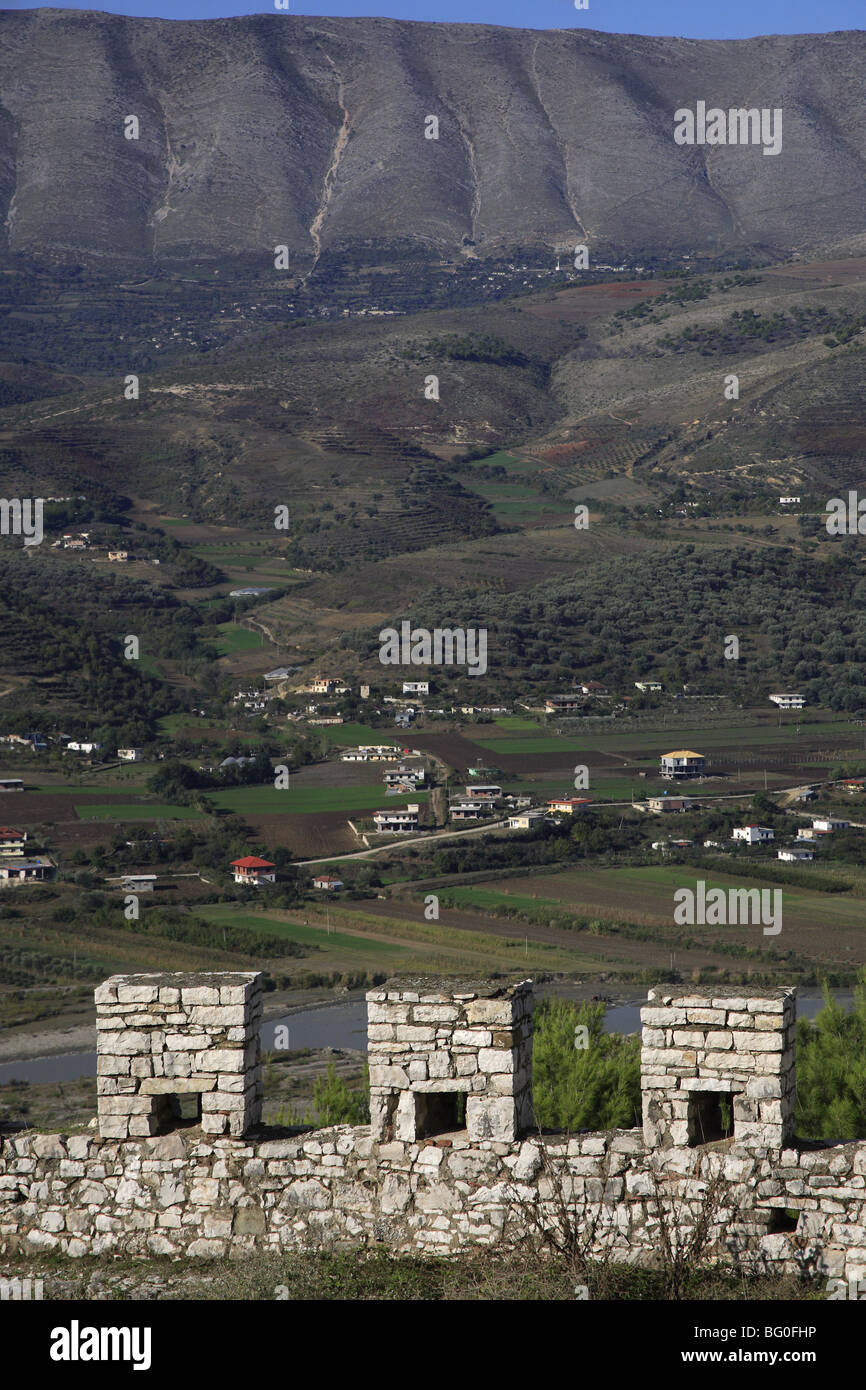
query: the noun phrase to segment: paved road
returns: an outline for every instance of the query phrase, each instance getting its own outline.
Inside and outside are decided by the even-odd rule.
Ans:
[[[326,856],[322,858],[292,861],[293,865],[299,867],[347,860],[366,859],[391,850],[398,845],[415,845],[483,834],[492,830],[504,828],[508,822],[503,820],[460,831],[445,831],[409,839],[400,838],[370,849]],[[714,794],[703,796],[691,796],[692,801],[709,803],[718,801],[748,799],[755,793],[749,792]],[[773,795],[783,795],[803,790],[805,783],[797,786],[773,790]],[[632,807],[633,801],[599,803],[600,807],[607,808]],[[798,812],[798,814],[811,818],[812,812]],[[807,785],[816,786],[824,784],[815,782]]]

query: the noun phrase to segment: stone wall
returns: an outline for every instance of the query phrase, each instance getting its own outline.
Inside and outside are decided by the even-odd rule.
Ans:
[[[5,1139],[0,1150],[0,1253],[15,1249],[55,1250],[66,1254],[208,1256],[380,1242],[399,1252],[456,1252],[476,1244],[506,1243],[556,1225],[564,1198],[571,1222],[592,1235],[591,1250],[627,1261],[653,1263],[664,1221],[686,1232],[710,1203],[715,1252],[735,1256],[753,1270],[792,1271],[807,1267],[845,1279],[866,1279],[866,1144],[775,1144],[776,1127],[787,1124],[782,1106],[762,1117],[761,1101],[783,1101],[790,1073],[793,993],[773,990],[749,997],[710,991],[681,994],[659,989],[649,995],[643,1078],[666,1082],[646,1087],[647,1121],[643,1128],[573,1136],[528,1134],[509,1140],[469,1134],[469,1126],[420,1138],[380,1137],[377,1127],[337,1127],[290,1136],[257,1129],[244,1136],[208,1135],[197,1124],[150,1136],[116,1139],[94,1131],[66,1136],[27,1133]],[[460,1040],[469,1006],[484,1004],[511,1012],[517,1059],[525,1060],[524,1022],[532,1017],[528,986],[478,989],[460,981],[450,1005],[441,1004],[445,981],[393,981],[368,996],[373,1017],[387,1005],[455,1009],[456,1017],[373,1022],[372,1027],[445,1028],[442,1037],[405,1038],[404,1063],[374,1061],[402,1074],[380,1074],[376,1084],[387,1115],[396,1116],[402,1095],[424,1096],[430,1080],[458,1079],[457,1058],[483,1052],[482,1039]],[[709,1141],[688,1119],[689,1095],[708,1091],[732,1097],[734,1136]],[[490,1070],[478,1095],[497,1077],[507,1097],[521,1095],[522,1066],[513,1072]],[[450,1055],[455,1076],[430,1078],[429,1060],[438,1050]],[[780,1079],[783,1095],[748,1095],[755,1077]],[[756,1068],[760,1058],[775,1057],[772,1070],[750,1070],[742,1060],[747,1052]],[[428,1045],[426,1076],[416,1065],[415,1043]],[[762,1035],[783,1043],[779,1049],[753,1044]],[[733,1041],[738,1029],[752,1036],[751,1046]],[[469,1027],[491,1032],[477,1016]],[[730,1033],[729,1047],[713,1034]],[[225,975],[218,988],[238,983]]]

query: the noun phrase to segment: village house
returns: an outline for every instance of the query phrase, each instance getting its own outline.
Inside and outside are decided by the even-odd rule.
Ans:
[[[472,800],[492,802],[502,797],[502,789],[498,785],[492,784],[477,784],[475,785],[467,785],[464,789],[466,798]]]
[[[847,820],[838,818],[827,817],[813,819],[812,824],[813,829],[819,833],[829,834],[850,828],[850,824]]]
[[[755,825],[749,825],[742,827],[733,828],[732,838],[750,844],[771,842],[774,838],[774,829]]]
[[[866,779],[860,778],[847,778],[842,781],[841,786],[851,795],[859,793],[863,793],[866,788]]]
[[[549,812],[573,815],[582,812],[591,802],[591,798],[564,797],[549,799],[547,805]]]
[[[24,846],[28,838],[27,832],[9,827],[0,827],[0,855],[24,855]]]
[[[661,777],[668,779],[683,779],[703,776],[706,769],[706,760],[705,756],[692,750],[680,749],[661,756]]]
[[[246,856],[231,862],[235,883],[256,886],[260,886],[265,883],[275,883],[276,865],[257,856]]]
[[[395,808],[391,810],[379,810],[372,816],[378,833],[399,833],[417,830],[419,825],[419,804],[410,804],[403,808]]]
[[[388,768],[383,774],[383,780],[385,784],[389,788],[399,784],[409,783],[415,786],[423,786],[426,776],[424,767],[415,767],[401,764],[395,769]]]
[[[126,762],[138,762],[143,760],[144,756],[143,751],[139,748],[118,748],[117,755],[120,760]]]
[[[792,709],[801,709],[805,707],[806,701],[803,695],[795,693],[778,693],[769,695],[769,700],[778,706],[781,710]]]
[[[819,832],[812,827],[802,827],[797,830],[796,841],[804,841],[815,842],[819,837]]]
[[[157,881],[157,874],[150,874],[132,875],[128,874],[121,877],[121,890],[138,893],[143,892],[153,892]]]
[[[583,705],[583,695],[557,694],[545,699],[544,707],[545,713],[561,713],[580,710]]]
[[[663,687],[661,682],[650,680],[636,681],[634,684],[637,689],[643,693],[661,692]]]
[[[537,809],[530,809],[516,813],[508,818],[508,829],[525,830],[529,830],[545,819],[545,814],[543,810]]]
[[[477,821],[491,814],[490,804],[477,800],[468,800],[460,799],[449,803],[449,819],[456,821]]]
[[[430,685],[429,681],[410,681],[402,683],[402,691],[403,695],[411,694],[415,695],[420,694],[429,695]]]
[[[597,698],[604,697],[609,695],[609,690],[607,686],[600,682],[596,681],[589,681],[591,682],[581,683],[579,688],[584,695]]]
[[[778,859],[790,862],[812,861],[816,855],[814,849],[800,846],[793,846],[791,847],[778,850],[777,855]]]
[[[76,741],[67,742],[66,751],[72,751],[88,755],[101,750],[103,746],[101,743],[92,741]]]
[[[128,562],[129,558],[128,552],[124,550],[110,551],[109,549],[108,554],[108,558],[109,562]]]
[[[0,859],[0,888],[11,886],[28,881],[49,881],[54,878],[56,867],[53,861],[47,857],[38,856],[31,858],[10,857],[6,859]]]
[[[312,885],[314,889],[326,891],[337,891],[343,888],[343,881],[336,876],[325,874],[313,878]]]
[[[654,814],[662,814],[674,812],[681,813],[687,812],[694,807],[695,802],[687,798],[663,796],[648,798],[646,804],[648,811]]]
[[[325,676],[314,676],[309,689],[311,693],[328,695],[340,692],[346,692],[348,688],[342,678]]]

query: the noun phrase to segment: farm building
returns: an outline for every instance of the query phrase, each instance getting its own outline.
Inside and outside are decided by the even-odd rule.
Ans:
[[[137,762],[143,760],[144,754],[140,748],[118,748],[117,755],[121,761],[130,762]]]
[[[256,856],[247,856],[233,861],[230,866],[234,872],[234,879],[235,883],[257,886],[267,883],[274,883],[276,866],[272,863]]]
[[[39,856],[28,859],[15,857],[0,860],[0,888],[11,886],[28,881],[48,881],[54,878],[56,867],[51,859]]]
[[[77,752],[89,755],[102,749],[103,744],[93,741],[76,741],[67,742],[66,751],[70,751]]]
[[[644,681],[637,681],[634,683],[636,688],[643,693],[661,692],[663,687],[661,683],[653,680],[646,680]]]
[[[314,877],[312,881],[312,885],[314,889],[328,891],[337,891],[343,888],[344,885],[342,880],[335,876],[326,874]]]
[[[805,707],[806,701],[803,695],[795,693],[779,693],[769,695],[769,700],[778,706],[781,710],[790,709],[801,709]]]
[[[774,839],[774,833],[773,829],[756,825],[733,828],[732,839],[743,841],[749,844],[762,843],[768,843]]]
[[[430,685],[429,681],[417,681],[415,682],[403,682],[402,687],[402,692],[404,695],[409,694],[429,694]]]
[[[0,778],[0,792],[5,791],[11,792],[24,790],[24,784],[22,779],[18,778]]]
[[[789,862],[793,862],[810,861],[814,859],[815,853],[814,849],[798,846],[792,846],[792,847],[781,849],[777,853],[778,859]]]
[[[815,818],[812,822],[812,827],[815,832],[827,834],[845,830],[850,827],[850,823],[845,819],[828,817],[824,818]]]
[[[706,768],[706,760],[705,756],[692,750],[680,749],[661,756],[661,777],[672,779],[681,779],[704,776]]]

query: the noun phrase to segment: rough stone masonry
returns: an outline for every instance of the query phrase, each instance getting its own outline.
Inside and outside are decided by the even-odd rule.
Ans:
[[[116,976],[98,989],[99,1127],[70,1135],[21,1133],[0,1139],[0,1253],[36,1248],[78,1255],[242,1256],[253,1251],[383,1243],[395,1251],[454,1253],[479,1243],[504,1245],[567,1221],[583,1232],[589,1254],[648,1264],[655,1262],[663,1228],[685,1234],[710,1211],[710,1253],[753,1271],[814,1271],[848,1279],[866,1279],[866,1143],[798,1142],[793,1133],[795,991],[654,988],[643,1011],[642,1128],[570,1135],[538,1133],[531,1116],[532,986],[425,977],[395,979],[368,993],[372,1124],[299,1133],[261,1127],[258,1045],[261,978],[248,974]],[[201,1117],[179,1118],[177,1100],[201,1096]]]

